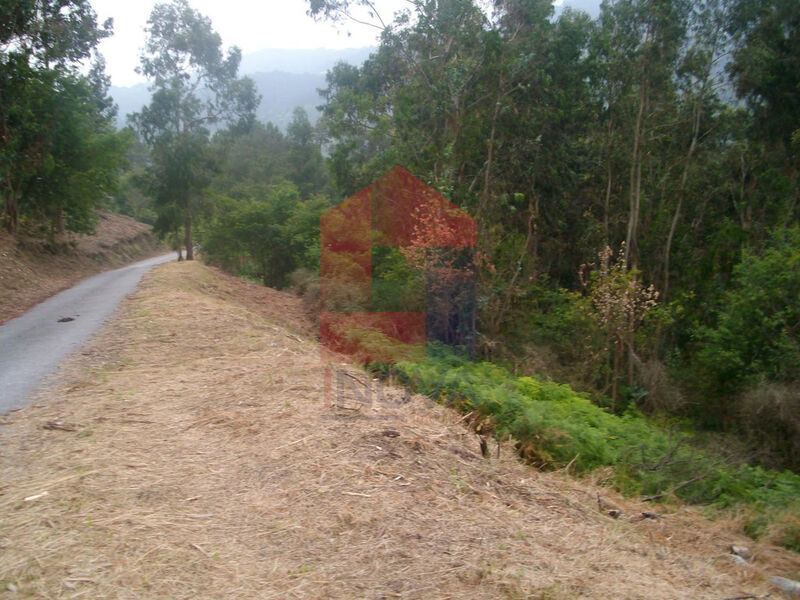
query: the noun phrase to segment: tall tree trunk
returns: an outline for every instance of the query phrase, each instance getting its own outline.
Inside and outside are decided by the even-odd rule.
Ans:
[[[639,105],[635,125],[630,178],[630,208],[625,251],[625,263],[628,268],[636,269],[638,261],[638,250],[637,246],[639,217],[641,208],[641,188],[643,153],[642,149],[645,132],[644,121],[645,107],[647,103],[647,96],[646,65],[642,66],[642,79],[640,83]],[[627,341],[628,350],[627,354],[628,386],[633,386],[635,376],[633,362],[634,354],[633,315],[632,313],[628,325],[628,339],[622,341],[622,345]]]
[[[698,142],[700,121],[702,110],[698,105],[695,112],[693,126],[693,134],[689,149],[687,153],[686,161],[681,178],[678,193],[678,199],[675,211],[671,223],[665,247],[664,270],[664,280],[662,294],[662,301],[666,302],[668,297],[670,278],[670,271],[671,249],[675,233],[680,216],[685,188],[688,178],[689,167]]]
[[[641,182],[642,156],[642,146],[644,113],[647,93],[646,83],[642,80],[640,89],[638,110],[635,124],[631,162],[629,189],[629,215],[626,239],[625,256],[626,263],[629,267],[636,262],[635,253],[639,217],[641,202]]]
[[[612,398],[611,409],[612,413],[616,411],[618,396],[618,383],[621,370],[622,356],[624,349],[624,344],[621,330],[618,327],[614,336],[614,354],[613,365],[612,388]]]
[[[639,216],[641,203],[641,175],[643,155],[642,149],[645,132],[644,122],[645,118],[645,109],[648,99],[648,67],[647,58],[644,52],[651,39],[651,30],[649,25],[643,43],[639,74],[639,96],[638,107],[633,136],[633,146],[631,156],[631,163],[629,189],[630,201],[629,216],[624,257],[627,267],[635,266],[637,261],[636,252]]]
[[[688,178],[689,166],[691,162],[699,140],[699,130],[703,111],[702,104],[707,92],[717,51],[718,38],[720,31],[716,28],[711,41],[712,51],[708,59],[704,74],[704,78],[694,106],[692,129],[692,137],[679,187],[678,200],[675,212],[672,220],[665,247],[664,280],[662,294],[662,301],[666,303],[668,297],[670,280],[670,271],[671,249],[675,233],[680,216],[685,189]],[[660,337],[660,326],[658,338]]]
[[[539,233],[538,222],[540,207],[539,195],[534,192],[534,202],[532,215],[531,228],[532,233],[531,240],[531,247],[530,252],[532,259],[532,269],[531,276],[535,282],[538,278],[538,259],[540,239]]]
[[[633,388],[635,381],[635,323],[635,316],[633,312],[630,313],[628,324],[628,366],[627,364],[628,372],[628,384],[630,388]]]
[[[534,225],[535,214],[533,204],[529,201],[528,211],[529,215],[527,225],[527,231],[526,238],[522,246],[519,258],[514,265],[514,270],[504,296],[498,303],[489,321],[489,330],[493,335],[497,335],[508,311],[511,307],[516,287],[517,280],[522,273],[525,256],[530,252],[532,238],[534,234]]]
[[[607,143],[607,183],[604,201],[604,206],[603,227],[605,243],[606,247],[611,245],[610,234],[610,204],[613,185],[612,158],[611,160],[612,148],[613,124],[613,119],[609,119]]]
[[[487,208],[489,200],[493,164],[494,150],[498,117],[500,112],[502,95],[500,95],[496,101],[492,118],[489,142],[488,147],[486,165],[484,175],[484,182],[481,199],[476,217],[479,221]]]
[[[174,243],[177,250],[178,258],[179,262],[183,260],[182,246],[180,233],[179,226],[175,223],[175,228],[173,233],[174,239]]]
[[[185,211],[185,216],[184,227],[186,255],[186,260],[193,260],[194,258],[193,252],[192,229],[192,220],[191,209],[188,202]]]

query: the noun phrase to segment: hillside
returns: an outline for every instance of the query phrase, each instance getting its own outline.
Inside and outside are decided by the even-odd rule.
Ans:
[[[322,102],[317,90],[325,86],[325,73],[294,73],[282,71],[268,71],[248,74],[255,81],[258,93],[262,96],[262,100],[256,112],[257,119],[263,122],[271,122],[284,130],[291,120],[293,110],[297,105],[305,108],[312,120],[316,120],[318,112],[316,107]],[[149,101],[150,95],[147,84],[142,83],[129,87],[112,87],[110,92],[118,106],[117,127],[121,128],[127,126],[127,116],[140,110]]]
[[[369,47],[338,49],[328,49],[324,48],[306,49],[267,48],[243,55],[240,67],[240,72],[247,75],[258,73],[276,71],[300,74],[323,74],[341,60],[354,65],[361,65],[376,48]]]
[[[10,236],[4,231],[0,232],[0,324],[19,315],[48,297],[71,286],[80,279],[97,272],[116,267],[166,251],[156,237],[152,235],[150,226],[136,221],[126,216],[100,211],[95,235],[71,235],[57,249],[50,246],[42,240],[21,235],[14,237]]]
[[[384,401],[360,406],[358,389],[366,384],[363,373],[351,369],[344,378],[354,382],[326,409],[318,345],[297,298],[228,277],[199,263],[171,263],[153,271],[98,338],[62,368],[62,382],[25,409],[0,420],[0,585],[13,597],[193,598],[364,598],[709,599],[765,597],[771,591],[762,574],[796,577],[800,571],[798,555],[738,537],[724,521],[711,523],[691,509],[665,509],[661,519],[610,518],[596,508],[598,491],[632,516],[653,507],[624,501],[607,491],[558,473],[542,473],[520,464],[509,447],[484,460],[476,439],[457,414],[416,397],[403,404],[401,390],[387,389]],[[737,566],[727,553],[731,544],[748,545],[755,555],[754,567]]]
[[[305,108],[312,120],[316,120],[317,108],[322,102],[317,90],[326,86],[325,73],[338,62],[342,61],[359,66],[375,48],[368,47],[337,50],[329,49],[294,50],[290,49],[266,49],[243,56],[239,74],[250,76],[255,82],[258,92],[263,97],[255,115],[261,122],[271,122],[284,130],[291,120],[293,109],[298,106]],[[148,84],[142,83],[133,86],[123,87],[112,86],[109,92],[118,106],[117,126],[121,128],[127,124],[127,115],[140,110],[149,100]]]

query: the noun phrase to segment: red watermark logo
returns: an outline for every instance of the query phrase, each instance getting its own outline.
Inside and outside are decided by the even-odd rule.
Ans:
[[[323,363],[389,363],[424,360],[426,342],[434,340],[453,345],[469,345],[474,337],[475,293],[475,274],[473,250],[477,243],[477,223],[471,216],[401,167],[396,167],[375,182],[321,216],[320,290],[321,296],[320,333]],[[326,404],[330,394],[330,372],[326,376]]]

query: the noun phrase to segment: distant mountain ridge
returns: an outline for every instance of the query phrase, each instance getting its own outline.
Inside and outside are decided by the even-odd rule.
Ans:
[[[261,121],[273,123],[284,130],[291,120],[293,109],[297,106],[304,107],[314,121],[318,113],[316,107],[322,103],[317,90],[326,86],[325,73],[339,61],[359,66],[375,51],[374,47],[346,49],[265,49],[243,55],[239,73],[252,77],[262,98],[256,117]],[[150,95],[147,82],[126,87],[111,86],[110,93],[119,107],[117,125],[121,128],[127,124],[127,115],[138,111],[149,102]]]
[[[243,55],[240,67],[240,73],[247,75],[276,71],[297,74],[324,74],[338,62],[342,61],[355,65],[361,65],[376,48],[372,47],[364,47],[336,50],[320,48],[316,49],[264,49]]]

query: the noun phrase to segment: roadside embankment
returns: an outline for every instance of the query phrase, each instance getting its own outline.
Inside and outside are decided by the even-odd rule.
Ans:
[[[165,252],[165,248],[151,232],[151,227],[126,216],[100,211],[95,235],[71,235],[57,244],[48,243],[40,239],[23,236],[12,237],[4,231],[0,232],[0,324],[23,313],[40,302],[90,275]]]

